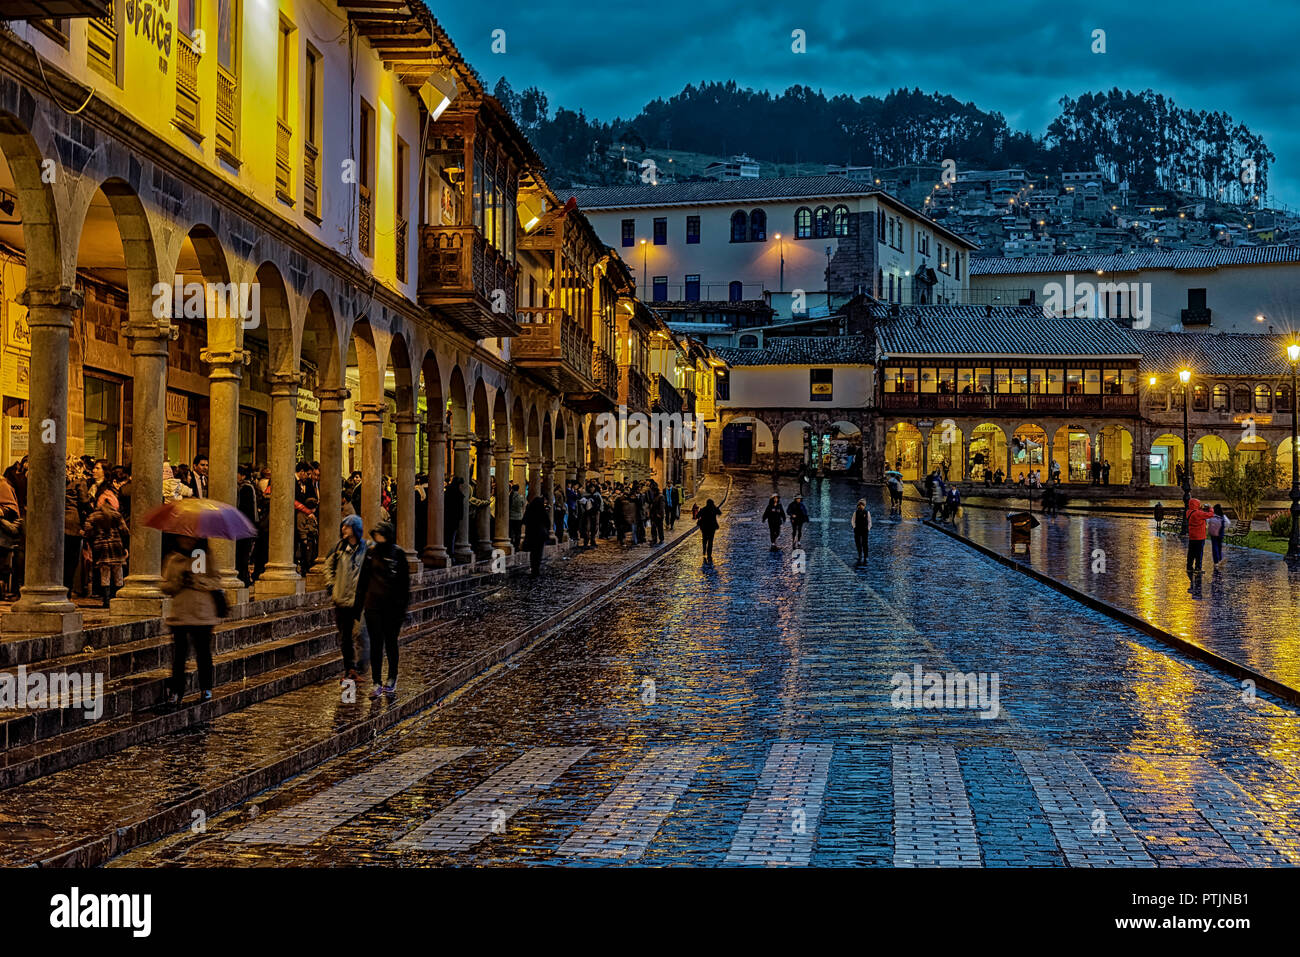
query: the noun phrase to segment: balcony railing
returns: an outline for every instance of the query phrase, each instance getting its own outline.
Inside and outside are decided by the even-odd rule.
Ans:
[[[509,337],[518,334],[515,316],[516,267],[498,250],[487,241],[476,226],[425,226],[420,227],[420,247],[418,267],[418,294],[422,304],[435,308],[467,328],[476,338]]]
[[[291,160],[292,130],[285,124],[283,120],[277,119],[276,172],[276,184],[277,196],[283,201],[292,202],[292,167]]]
[[[983,412],[1082,412],[1132,414],[1138,412],[1138,395],[1116,394],[991,394],[886,392],[882,396],[881,407],[885,409],[926,411]]]
[[[598,345],[592,345],[592,377],[598,392],[611,403],[617,402],[619,394],[619,371],[616,361]]]
[[[395,237],[396,274],[399,282],[406,282],[408,273],[408,222],[404,217],[398,220]]]
[[[511,355],[516,362],[536,367],[549,367],[557,382],[564,391],[589,391],[591,387],[593,355],[590,340],[581,326],[560,307],[532,307],[518,310],[519,330],[512,340]]]
[[[682,405],[682,414],[694,414],[696,410],[695,395],[693,390],[684,388],[680,393]]]
[[[655,375],[650,378],[650,398],[652,410],[671,414],[683,412],[683,397],[670,381],[662,375]]]
[[[229,161],[238,163],[238,145],[236,109],[238,91],[236,78],[219,65],[217,71],[216,114],[216,143],[218,151]]]
[[[359,200],[358,205],[358,245],[362,255],[371,256],[373,247],[372,238],[372,197],[370,188],[361,183],[358,187]]]
[[[634,367],[626,367],[623,371],[625,388],[620,391],[620,396],[624,403],[630,411],[649,411],[649,386],[646,378],[640,370]]]
[[[201,104],[198,82],[198,74],[199,54],[188,38],[181,36],[176,39],[177,61],[176,112],[175,123],[188,134],[196,139],[201,138],[199,129]]]
[[[319,217],[319,151],[317,145],[309,141],[304,144],[304,211],[308,216]]]

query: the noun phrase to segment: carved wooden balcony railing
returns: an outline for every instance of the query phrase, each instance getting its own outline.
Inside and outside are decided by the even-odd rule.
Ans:
[[[650,378],[650,399],[652,411],[668,413],[669,414],[684,412],[682,395],[664,375],[655,375]]]
[[[624,388],[620,390],[620,398],[630,411],[648,412],[650,408],[649,403],[649,385],[645,376],[640,370],[634,367],[626,367],[623,371],[623,384]]]
[[[995,412],[999,413],[1044,412],[1088,412],[1100,414],[1135,414],[1138,409],[1138,396],[1117,394],[992,394],[886,392],[882,396],[881,408],[896,410],[972,413]]]
[[[216,111],[216,144],[218,152],[228,161],[238,164],[237,105],[237,79],[218,65],[217,74]]]
[[[511,343],[511,357],[516,364],[532,369],[546,376],[560,391],[588,393],[593,390],[591,342],[582,327],[560,307],[532,307],[518,310],[518,329]]]
[[[593,345],[592,349],[593,363],[593,379],[598,393],[611,405],[617,403],[620,389],[619,369],[615,359],[606,352],[598,345]]]
[[[363,184],[358,186],[359,203],[358,208],[358,246],[361,253],[367,256],[373,256],[373,200],[371,190]]]
[[[198,83],[198,67],[200,56],[188,38],[181,36],[176,39],[177,63],[176,96],[176,109],[175,122],[182,130],[195,139],[201,139],[200,124],[201,101]]]
[[[434,308],[447,318],[460,324],[475,338],[511,337],[519,334],[515,306],[516,266],[486,240],[476,226],[426,226],[421,226],[418,271],[418,294],[421,304]]]
[[[292,203],[293,166],[291,162],[292,130],[285,124],[283,120],[277,119],[276,164],[276,186],[277,196],[284,201]]]
[[[304,187],[303,204],[304,212],[310,217],[319,219],[319,151],[317,145],[309,141],[304,144]]]

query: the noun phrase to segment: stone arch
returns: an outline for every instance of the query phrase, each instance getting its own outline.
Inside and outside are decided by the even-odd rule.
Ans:
[[[397,415],[413,415],[416,408],[414,374],[405,335],[400,332],[394,332],[390,338],[385,373],[385,380],[388,368],[392,369],[394,376]]]
[[[1102,476],[1103,481],[1113,485],[1130,485],[1134,477],[1133,470],[1134,452],[1136,445],[1133,434],[1129,429],[1122,425],[1108,424],[1098,430],[1095,440],[1096,455],[1103,467]],[[1107,464],[1111,466],[1108,474],[1104,468]]]
[[[1048,462],[1050,454],[1049,435],[1046,429],[1032,422],[1020,424],[1013,432],[1008,447],[1008,481],[1016,481],[1023,476],[1027,477],[1032,471],[1037,470],[1041,479],[1045,481],[1048,477]]]
[[[154,315],[154,288],[159,279],[159,265],[156,245],[150,220],[139,195],[126,181],[115,176],[104,180],[91,194],[81,212],[78,228],[68,235],[75,240],[76,263],[89,254],[113,255],[114,250],[101,245],[98,240],[98,227],[110,223],[115,227],[126,275],[130,324],[143,328],[158,325],[160,321]],[[87,238],[97,246],[95,250],[85,249]],[[101,204],[96,200],[101,194],[106,202]]]
[[[1193,486],[1204,487],[1209,486],[1215,467],[1214,461],[1221,460],[1226,463],[1230,454],[1230,446],[1220,435],[1211,432],[1202,435],[1194,440],[1191,457]]]
[[[1086,484],[1091,481],[1091,464],[1095,457],[1094,438],[1086,429],[1074,428],[1068,425],[1058,427],[1052,440],[1052,458],[1060,466],[1062,481]]]
[[[378,351],[374,330],[368,319],[363,317],[354,321],[349,331],[346,365],[348,369],[357,368],[357,391],[352,395],[353,402],[372,403],[383,402],[383,380],[378,368]]]
[[[964,468],[965,458],[965,434],[959,425],[953,419],[946,419],[935,424],[929,431],[926,443],[928,469],[940,469],[949,481],[959,481],[965,478]]]
[[[1006,433],[1003,427],[995,423],[984,422],[971,428],[967,445],[967,473],[973,481],[984,481],[987,473],[991,482],[999,471],[1004,480],[1008,473],[1008,442]]]
[[[17,196],[15,213],[20,220],[27,263],[27,286],[31,289],[52,290],[59,286],[72,284],[64,270],[64,259],[58,210],[51,184],[43,180],[42,167],[45,157],[28,128],[12,113],[0,110],[0,160],[7,164]]]
[[[1277,475],[1278,488],[1290,488],[1292,481],[1293,460],[1292,439],[1288,437],[1279,442],[1276,452]]]
[[[300,344],[300,361],[310,362],[316,369],[318,387],[322,389],[337,389],[343,387],[342,363],[340,352],[339,330],[329,298],[323,290],[316,290],[308,301]]]
[[[265,261],[257,267],[254,276],[259,289],[260,311],[257,323],[249,328],[248,332],[256,331],[264,337],[269,353],[268,369],[273,374],[289,374],[296,371],[293,328],[294,328],[292,304],[288,288],[277,265],[269,261]]]
[[[204,335],[207,347],[217,350],[229,350],[241,347],[242,333],[241,311],[244,304],[236,286],[232,295],[225,292],[232,279],[227,257],[219,239],[211,227],[201,223],[193,226],[182,238],[175,265],[168,275],[180,275],[186,285],[192,282],[215,284],[220,288],[204,290],[203,315],[205,322]],[[190,311],[189,298],[182,289],[184,312],[188,318]],[[172,315],[173,322],[180,317]]]
[[[1149,481],[1152,486],[1177,486],[1177,468],[1186,462],[1183,439],[1178,436],[1167,432],[1155,436],[1151,441],[1148,454]]]
[[[915,481],[921,478],[925,468],[923,439],[920,430],[911,422],[898,422],[887,428],[884,447],[884,464],[886,470],[898,471],[905,481]]]
[[[757,467],[768,461],[774,445],[774,437],[772,429],[765,420],[752,414],[736,413],[724,418],[721,423],[722,464],[740,467]]]

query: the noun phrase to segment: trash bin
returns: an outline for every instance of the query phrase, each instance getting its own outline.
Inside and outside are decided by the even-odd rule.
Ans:
[[[1031,530],[1039,526],[1039,522],[1032,513],[1023,511],[1008,514],[1007,519],[1011,526],[1011,541],[1013,554],[1028,554],[1031,535]]]

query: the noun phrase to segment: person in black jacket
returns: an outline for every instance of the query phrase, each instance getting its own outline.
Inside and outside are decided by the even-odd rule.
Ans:
[[[541,564],[550,526],[550,518],[545,500],[541,495],[536,495],[525,509],[523,522],[525,541],[525,548],[530,552],[531,574],[535,576],[539,575]]]
[[[372,545],[367,548],[357,584],[354,611],[364,611],[367,630],[371,639],[371,664],[374,687],[370,697],[395,693],[398,663],[398,636],[405,619],[409,600],[409,571],[405,552],[395,544],[393,525],[382,521],[371,532]],[[386,653],[388,661],[388,684],[381,684],[383,658]]]
[[[699,510],[696,516],[696,522],[701,531],[703,556],[706,562],[712,562],[712,552],[714,537],[719,526],[718,518],[722,511],[710,497],[706,502],[705,506]]]
[[[771,499],[763,515],[763,520],[767,522],[769,526],[771,544],[770,548],[773,552],[779,550],[777,542],[781,529],[786,517],[786,513],[779,500],[779,496],[774,494]]]
[[[802,495],[797,493],[787,511],[792,527],[792,547],[797,548],[801,546],[802,532],[803,528],[809,520],[809,515],[802,501]]]

